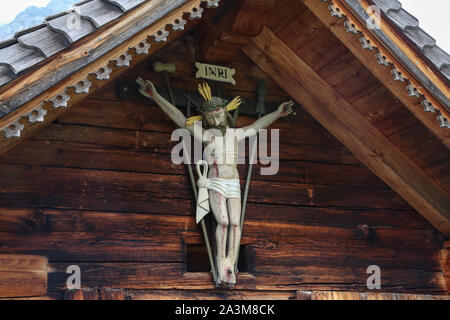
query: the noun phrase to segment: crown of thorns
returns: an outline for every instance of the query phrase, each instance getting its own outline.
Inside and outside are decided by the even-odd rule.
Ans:
[[[221,107],[225,107],[227,111],[231,111],[237,109],[242,102],[239,96],[236,97],[227,104],[225,105],[226,102],[222,99],[218,97],[212,96],[211,89],[208,84],[205,82],[198,85],[198,90],[201,95],[205,100],[202,105],[200,112],[203,113],[215,110]],[[193,124],[197,121],[201,121],[204,117],[202,115],[199,115],[188,118],[186,122],[186,126],[189,126]]]

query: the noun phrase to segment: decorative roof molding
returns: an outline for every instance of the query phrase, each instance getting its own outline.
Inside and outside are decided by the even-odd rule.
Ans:
[[[44,25],[46,33],[53,32],[54,38],[48,37],[48,41],[35,43],[36,47],[25,47],[15,39],[0,43],[0,86],[4,86],[15,79],[19,80],[31,73],[30,69],[43,64],[47,58],[42,52],[51,46],[63,45],[65,49],[64,54],[59,51],[49,59],[60,53],[57,64],[64,67],[55,68],[52,72],[48,71],[46,76],[38,81],[27,81],[25,86],[17,86],[19,94],[13,94],[11,90],[7,91],[0,89],[0,105],[6,106],[0,110],[0,118],[15,110],[63,79],[91,63],[103,55],[170,12],[189,1],[185,0],[148,0],[143,2],[136,9],[136,19],[125,28],[121,25],[113,25],[109,28],[114,32],[115,37],[109,37],[105,35],[97,39],[91,39],[85,44],[86,50],[72,50],[72,55],[66,52],[79,43],[72,43],[75,38],[82,39],[78,37],[82,34],[83,38],[94,33],[97,29],[86,19],[81,17],[80,29],[77,36],[68,34],[61,29],[53,31],[49,24],[53,24],[56,29],[55,21],[65,21],[70,18],[70,13],[63,13],[57,16],[49,17]],[[37,32],[43,32],[41,25],[39,29],[31,28],[15,35],[20,38],[24,36],[31,37]],[[64,43],[52,44],[48,42],[52,39],[60,39],[61,34],[64,38]],[[129,1],[116,0],[124,3]],[[93,26],[86,29],[85,25]],[[179,20],[183,19],[182,15]]]
[[[332,17],[339,19],[345,18],[343,25],[347,32],[355,35],[359,35],[362,48],[368,50],[376,49],[376,53],[374,57],[380,65],[392,68],[391,73],[394,80],[408,83],[405,87],[410,96],[420,99],[425,111],[432,112],[437,114],[436,119],[439,126],[445,128],[450,128],[450,119],[444,116],[441,111],[431,104],[430,97],[423,93],[414,85],[412,80],[405,77],[401,70],[402,66],[393,62],[387,60],[387,55],[382,52],[383,48],[379,48],[379,46],[375,46],[372,35],[365,30],[358,30],[354,22],[350,21],[344,11],[335,0],[321,0],[322,2],[329,3],[328,8]],[[420,79],[424,87],[434,93],[447,109],[450,112],[450,100],[438,89],[405,55],[397,58],[408,67],[412,73]],[[356,10],[355,14],[366,21],[369,17],[364,9],[360,5],[358,0],[341,0],[348,4],[350,8]],[[402,5],[393,0],[372,0],[378,3],[381,9],[390,12],[393,10],[399,11]],[[389,39],[381,30],[374,30],[375,33],[380,36],[381,40],[387,45],[388,49],[396,48],[393,53],[401,52]],[[409,21],[412,25],[405,26],[405,30],[411,30],[418,27],[418,23],[414,23],[412,17],[402,18]],[[437,48],[434,43],[430,39],[421,41],[428,43],[428,47],[433,48]],[[400,18],[397,14],[395,17]]]
[[[450,81],[450,55],[448,54],[437,45],[435,39],[428,34],[424,30],[420,28],[418,19],[413,16],[405,10],[402,7],[401,3],[396,0],[371,0],[374,4],[378,6],[385,15],[396,27],[400,29],[409,40],[414,43],[423,54],[441,73],[446,79]]]
[[[83,79],[67,85],[59,94],[50,99],[45,101],[51,104],[48,106],[41,103],[32,109],[27,113],[12,117],[8,117],[8,122],[4,122],[0,128],[0,132],[4,132],[3,138],[0,133],[0,139],[12,139],[19,138],[27,123],[44,122],[50,108],[57,109],[61,107],[67,107],[70,99],[69,88],[74,88],[75,95],[87,94],[93,84],[88,77],[91,74],[95,75],[95,80],[100,81],[108,79],[112,71],[112,67],[108,64],[94,70],[86,71],[85,77],[78,77],[75,79]],[[204,9],[199,5],[206,2],[206,7],[215,7],[218,1],[210,0],[192,0],[182,7],[189,7],[188,4],[193,3],[189,10],[184,10],[179,14],[165,24],[163,28],[155,29],[160,31],[158,31],[145,33],[145,38],[138,38],[127,44],[128,50],[120,53],[115,49],[110,52],[117,52],[114,58],[108,60],[117,67],[129,67],[132,56],[129,50],[133,50],[137,54],[148,54],[151,46],[149,39],[154,38],[155,43],[159,41],[167,41],[170,30],[181,30],[177,27],[182,20],[185,13],[190,17],[192,12],[194,8],[200,8],[202,14]],[[12,111],[6,103],[0,103],[0,111],[7,114]],[[79,66],[80,72],[93,61],[88,59],[84,65]],[[130,34],[130,39],[139,32],[143,32],[140,27],[137,32],[135,29],[133,34]],[[32,103],[34,97],[30,97],[26,102],[28,104]],[[160,38],[161,30],[164,30],[164,39]],[[154,22],[161,15],[151,17]],[[99,52],[108,54],[104,47]],[[149,17],[145,17],[146,23],[149,23]],[[177,3],[186,1],[181,1],[173,0]],[[193,19],[199,19],[195,15]],[[124,45],[122,40],[120,45]],[[41,92],[46,91],[43,88]],[[169,8],[165,8],[165,12]],[[14,110],[21,106],[17,106]]]

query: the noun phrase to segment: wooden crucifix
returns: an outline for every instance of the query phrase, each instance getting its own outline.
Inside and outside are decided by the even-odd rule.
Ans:
[[[201,115],[187,119],[182,112],[158,93],[151,81],[138,78],[139,92],[143,95],[154,100],[162,110],[178,127],[187,129],[191,135],[204,143],[205,148],[213,150],[210,161],[206,162],[202,160],[197,163],[198,182],[199,192],[197,207],[197,224],[211,209],[217,222],[215,237],[217,247],[216,254],[217,285],[231,287],[236,283],[235,266],[238,256],[241,233],[240,221],[241,217],[241,198],[239,174],[237,167],[237,147],[231,150],[232,155],[224,153],[230,153],[230,149],[223,145],[228,140],[213,136],[205,139],[205,130],[210,129],[216,129],[218,133],[224,134],[231,127],[232,117],[227,112],[240,104],[238,96],[227,104],[224,100],[218,97],[212,96],[210,88],[207,84],[199,85],[199,91],[205,100],[202,106]],[[294,102],[290,101],[279,105],[277,110],[260,118],[252,124],[239,130],[240,134],[236,135],[236,147],[238,142],[257,134],[259,130],[267,127],[281,117],[285,117],[292,113]],[[201,130],[194,130],[194,123],[197,119],[202,121]]]

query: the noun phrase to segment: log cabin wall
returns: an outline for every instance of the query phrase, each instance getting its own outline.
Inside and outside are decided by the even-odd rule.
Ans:
[[[177,72],[172,75],[172,83],[175,88],[192,89],[196,87],[194,62],[195,57],[190,34],[174,42],[80,103],[60,119],[0,157],[0,174],[2,181],[0,192],[0,254],[29,254],[47,256],[49,261],[48,297],[63,298],[67,280],[66,267],[80,265],[82,288],[125,288],[125,297],[132,299],[190,298],[261,298],[284,299],[295,298],[297,290],[366,291],[367,267],[374,264],[381,267],[381,292],[441,294],[447,293],[441,265],[442,236],[411,207],[364,166],[339,142],[298,105],[296,111],[297,115],[277,122],[273,127],[280,129],[280,172],[274,176],[260,176],[256,165],[250,193],[242,243],[247,246],[248,272],[239,274],[237,286],[232,290],[215,290],[207,272],[187,272],[186,245],[203,243],[199,228],[195,225],[193,196],[184,166],[171,164],[170,149],[177,143],[169,141],[174,125],[152,102],[132,91],[129,100],[119,100],[117,93],[118,82],[132,84],[138,75],[162,84],[162,75],[152,72],[152,63],[157,60],[176,63]],[[230,65],[237,69],[236,86],[222,85],[224,95],[240,95],[249,100],[253,98],[260,79],[266,76],[242,53]],[[268,101],[280,102],[290,99],[271,79],[267,79]],[[241,115],[238,126],[243,126],[254,120]],[[241,178],[245,177],[247,166],[241,166]],[[369,91],[383,90],[375,85]],[[364,98],[365,92],[356,101]]]

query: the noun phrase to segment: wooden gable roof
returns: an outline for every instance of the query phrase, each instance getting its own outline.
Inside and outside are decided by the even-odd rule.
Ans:
[[[442,161],[448,160],[450,143],[449,124],[448,56],[433,43],[395,1],[309,0],[291,0],[278,3],[274,0],[251,0],[239,1],[227,0],[217,9],[208,14],[196,32],[203,59],[212,61],[221,60],[225,51],[227,59],[232,59],[235,52],[241,50],[283,89],[305,108],[309,113],[342,142],[365,164],[446,236],[450,236],[449,171],[445,163],[429,170],[426,163],[421,163],[419,153],[425,150],[437,150]],[[188,30],[197,25],[206,7],[216,7],[220,1],[181,0],[163,1],[105,1],[95,0],[81,3],[80,8],[102,7],[100,11],[81,13],[83,32],[81,38],[59,29],[53,21],[62,17],[50,18],[46,24],[16,35],[17,39],[4,44],[0,50],[0,59],[3,85],[0,89],[0,152],[4,152],[42,127],[59,117],[65,110],[121,73],[182,33],[170,31]],[[376,122],[368,106],[377,99],[376,92],[388,93],[399,112],[405,115],[410,126],[416,125],[432,135],[436,145],[422,145],[415,152],[410,152],[406,138],[397,143],[391,134],[407,128],[406,124],[391,123],[389,128]],[[324,50],[345,55],[346,59],[341,66],[344,70],[355,60],[368,72],[366,80],[382,82],[383,88],[361,92],[372,100],[359,103],[367,110],[361,110],[353,99],[346,95],[341,88],[356,88],[355,80],[346,76],[335,83],[326,74],[326,60]],[[381,29],[371,30],[365,24],[367,9],[372,4],[378,4],[382,10]],[[41,47],[39,43],[31,44],[29,34],[41,33],[49,35],[46,39],[66,38],[58,45]],[[308,48],[323,52],[313,59],[295,44],[305,45],[307,41],[318,46]],[[31,58],[27,61],[16,61],[14,51]],[[297,15],[302,10],[308,13],[300,17],[310,19],[302,22]],[[327,39],[329,47],[320,47]],[[332,43],[341,50],[333,51]]]

